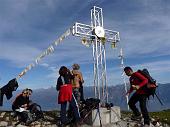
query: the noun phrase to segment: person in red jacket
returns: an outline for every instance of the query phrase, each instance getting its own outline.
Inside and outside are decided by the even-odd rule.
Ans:
[[[67,104],[69,101],[70,107],[72,110],[73,111],[76,124],[76,126],[79,126],[80,118],[79,108],[76,100],[75,97],[72,92],[72,87],[71,80],[74,78],[72,74],[71,74],[69,69],[66,68],[68,67],[62,66],[59,70],[59,74],[60,76],[58,77],[56,89],[57,89],[58,92],[59,90],[58,99],[58,103],[61,104],[61,110],[60,114],[61,118],[61,123],[64,124],[68,124],[71,122],[66,116],[66,112]]]
[[[150,123],[150,120],[146,104],[147,97],[147,93],[145,89],[144,88],[146,84],[147,86],[148,80],[148,79],[143,76],[143,75],[138,72],[133,72],[132,68],[130,67],[125,67],[124,70],[125,74],[131,78],[129,78],[130,84],[130,89],[126,94],[127,96],[133,92],[134,91],[135,91],[133,95],[131,97],[128,103],[128,104],[130,108],[133,112],[132,118],[130,119],[135,120],[141,120],[141,114],[142,112],[142,115],[144,119],[144,127],[149,127]],[[139,102],[141,111],[141,113],[139,111],[137,107],[136,108],[136,103]]]

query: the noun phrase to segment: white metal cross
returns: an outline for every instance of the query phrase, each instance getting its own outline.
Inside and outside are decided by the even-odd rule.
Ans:
[[[107,42],[114,43],[114,44],[120,41],[119,32],[106,29],[104,29],[103,24],[103,15],[102,8],[94,6],[91,10],[91,25],[88,25],[76,22],[72,30],[73,35],[76,36],[82,37],[82,43],[87,46],[88,46],[92,45],[93,49],[94,70],[94,93],[96,98],[101,99],[102,102],[107,101],[108,103],[108,88],[106,70],[106,59],[105,44],[107,44]]]

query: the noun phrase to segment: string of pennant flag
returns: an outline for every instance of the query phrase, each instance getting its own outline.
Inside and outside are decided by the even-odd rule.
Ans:
[[[33,61],[34,62],[30,64],[20,73],[19,74],[16,78],[17,79],[21,78],[22,76],[26,74],[26,73],[37,65],[38,65],[41,60],[45,57],[51,54],[55,51],[55,47],[60,43],[68,36],[71,34],[71,28],[70,28],[63,34],[55,41],[43,52]]]

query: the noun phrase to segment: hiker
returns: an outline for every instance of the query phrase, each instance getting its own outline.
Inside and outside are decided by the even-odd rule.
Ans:
[[[147,86],[148,79],[143,76],[143,75],[138,72],[133,72],[132,68],[130,67],[125,67],[124,70],[125,74],[131,78],[129,78],[130,84],[130,89],[126,94],[127,96],[133,92],[135,89],[135,92],[131,97],[128,103],[128,104],[130,108],[133,112],[132,118],[130,119],[135,120],[141,120],[141,114],[142,112],[142,115],[144,119],[144,127],[149,127],[150,125],[150,120],[146,104],[146,102],[148,95],[147,97],[147,92],[143,89],[146,84]],[[137,107],[136,108],[136,103],[139,102],[141,111],[141,113],[139,111]]]
[[[28,115],[26,113],[22,112],[25,111],[28,109],[29,105],[28,89],[24,89],[21,94],[18,95],[12,105],[12,109],[14,112],[14,116],[15,118],[18,114],[20,121],[26,122]],[[19,111],[22,109],[23,111]]]
[[[66,68],[68,67],[62,66],[59,70],[59,75],[60,75],[57,81],[57,84],[56,88],[58,92],[59,90],[58,99],[58,103],[61,104],[61,113],[60,111],[61,123],[64,125],[68,124],[72,121],[70,120],[66,117],[66,113],[67,103],[68,101],[73,111],[76,122],[76,124],[78,124],[80,119],[80,115],[78,105],[73,93],[72,94],[72,90],[71,79],[73,79],[73,75],[71,75],[70,70]]]
[[[83,77],[81,72],[79,71],[80,67],[78,64],[73,64],[72,67],[73,70],[70,72],[73,74],[74,78],[72,81],[73,88],[73,92],[78,102],[79,104],[81,100],[83,103],[84,99],[83,86],[84,81],[83,78]]]

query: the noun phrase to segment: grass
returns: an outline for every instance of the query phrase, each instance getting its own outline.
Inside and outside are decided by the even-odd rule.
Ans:
[[[149,112],[149,114],[151,117],[152,118],[153,118],[161,122],[161,123],[170,125],[170,109],[166,110],[165,110],[157,112]],[[122,112],[122,117],[131,117],[129,116],[133,113],[132,112],[122,111],[121,114]]]
[[[160,122],[165,123],[169,125],[170,125],[170,108],[169,110],[165,110],[158,112],[152,112],[150,113],[151,117],[156,119],[159,118]]]

